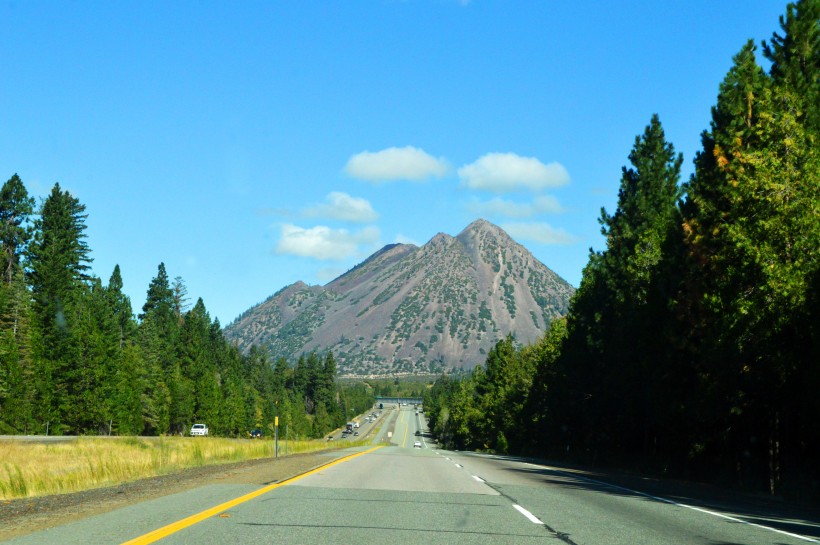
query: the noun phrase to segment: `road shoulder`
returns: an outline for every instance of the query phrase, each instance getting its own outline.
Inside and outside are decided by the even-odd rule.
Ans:
[[[341,449],[283,457],[275,460],[270,458],[236,463],[192,468],[172,474],[154,477],[108,487],[67,494],[4,501],[0,502],[0,541],[28,534],[92,516],[109,512],[141,502],[155,499],[211,484],[251,484],[260,486],[285,480],[327,463],[349,453]]]

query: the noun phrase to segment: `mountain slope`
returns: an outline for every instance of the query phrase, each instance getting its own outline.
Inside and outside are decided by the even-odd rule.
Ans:
[[[225,335],[245,351],[255,344],[268,346],[274,356],[291,358],[309,350],[333,350],[341,373],[372,374],[412,372],[437,372],[445,368],[471,368],[484,361],[485,355],[497,340],[512,332],[520,342],[531,342],[543,333],[552,319],[565,314],[574,289],[513,240],[500,228],[483,220],[476,220],[456,237],[439,233],[423,246],[398,244],[385,247],[351,270],[323,287],[298,282],[284,288],[260,304],[248,310],[225,329]]]

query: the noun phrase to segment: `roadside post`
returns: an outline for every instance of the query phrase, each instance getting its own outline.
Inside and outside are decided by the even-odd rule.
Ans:
[[[278,459],[278,429],[279,417],[275,416],[274,428],[275,450],[275,459]]]

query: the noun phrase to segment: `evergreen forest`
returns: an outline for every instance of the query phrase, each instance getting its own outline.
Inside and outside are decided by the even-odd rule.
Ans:
[[[435,434],[447,447],[521,454],[593,465],[622,467],[663,475],[706,480],[778,495],[820,495],[820,276],[820,0],[801,0],[788,4],[777,31],[758,48],[752,40],[742,45],[722,83],[689,180],[681,180],[682,157],[667,140],[657,114],[637,137],[621,174],[616,210],[602,210],[599,222],[607,245],[603,251],[592,251],[566,318],[554,321],[539,342],[519,347],[511,336],[497,343],[484,364],[466,377],[441,376],[427,396],[424,406]]]
[[[219,322],[211,319],[201,298],[191,307],[183,278],[170,279],[162,262],[149,286],[142,312],[135,316],[129,298],[122,293],[123,279],[117,265],[106,284],[90,273],[91,256],[85,235],[86,207],[57,183],[38,208],[19,177],[15,174],[0,189],[0,271],[0,434],[92,434],[145,435],[186,434],[194,422],[205,422],[213,435],[244,436],[253,428],[269,429],[278,415],[281,431],[293,437],[320,437],[373,405],[373,393],[363,384],[337,385],[335,358],[331,355],[303,354],[296,362],[272,361],[264,349],[253,348],[246,356],[224,339]]]

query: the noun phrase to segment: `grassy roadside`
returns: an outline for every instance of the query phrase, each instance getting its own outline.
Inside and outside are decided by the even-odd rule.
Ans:
[[[270,440],[251,440],[208,437],[202,438],[176,437],[143,438],[139,437],[107,438],[81,437],[71,441],[55,443],[37,443],[17,441],[4,442],[0,451],[0,500],[40,496],[81,491],[175,472],[185,468],[274,457],[274,442]],[[340,442],[335,444],[322,440],[288,441],[287,454],[292,454],[353,447],[365,442]],[[284,441],[279,441],[279,457],[283,456],[285,449]]]

